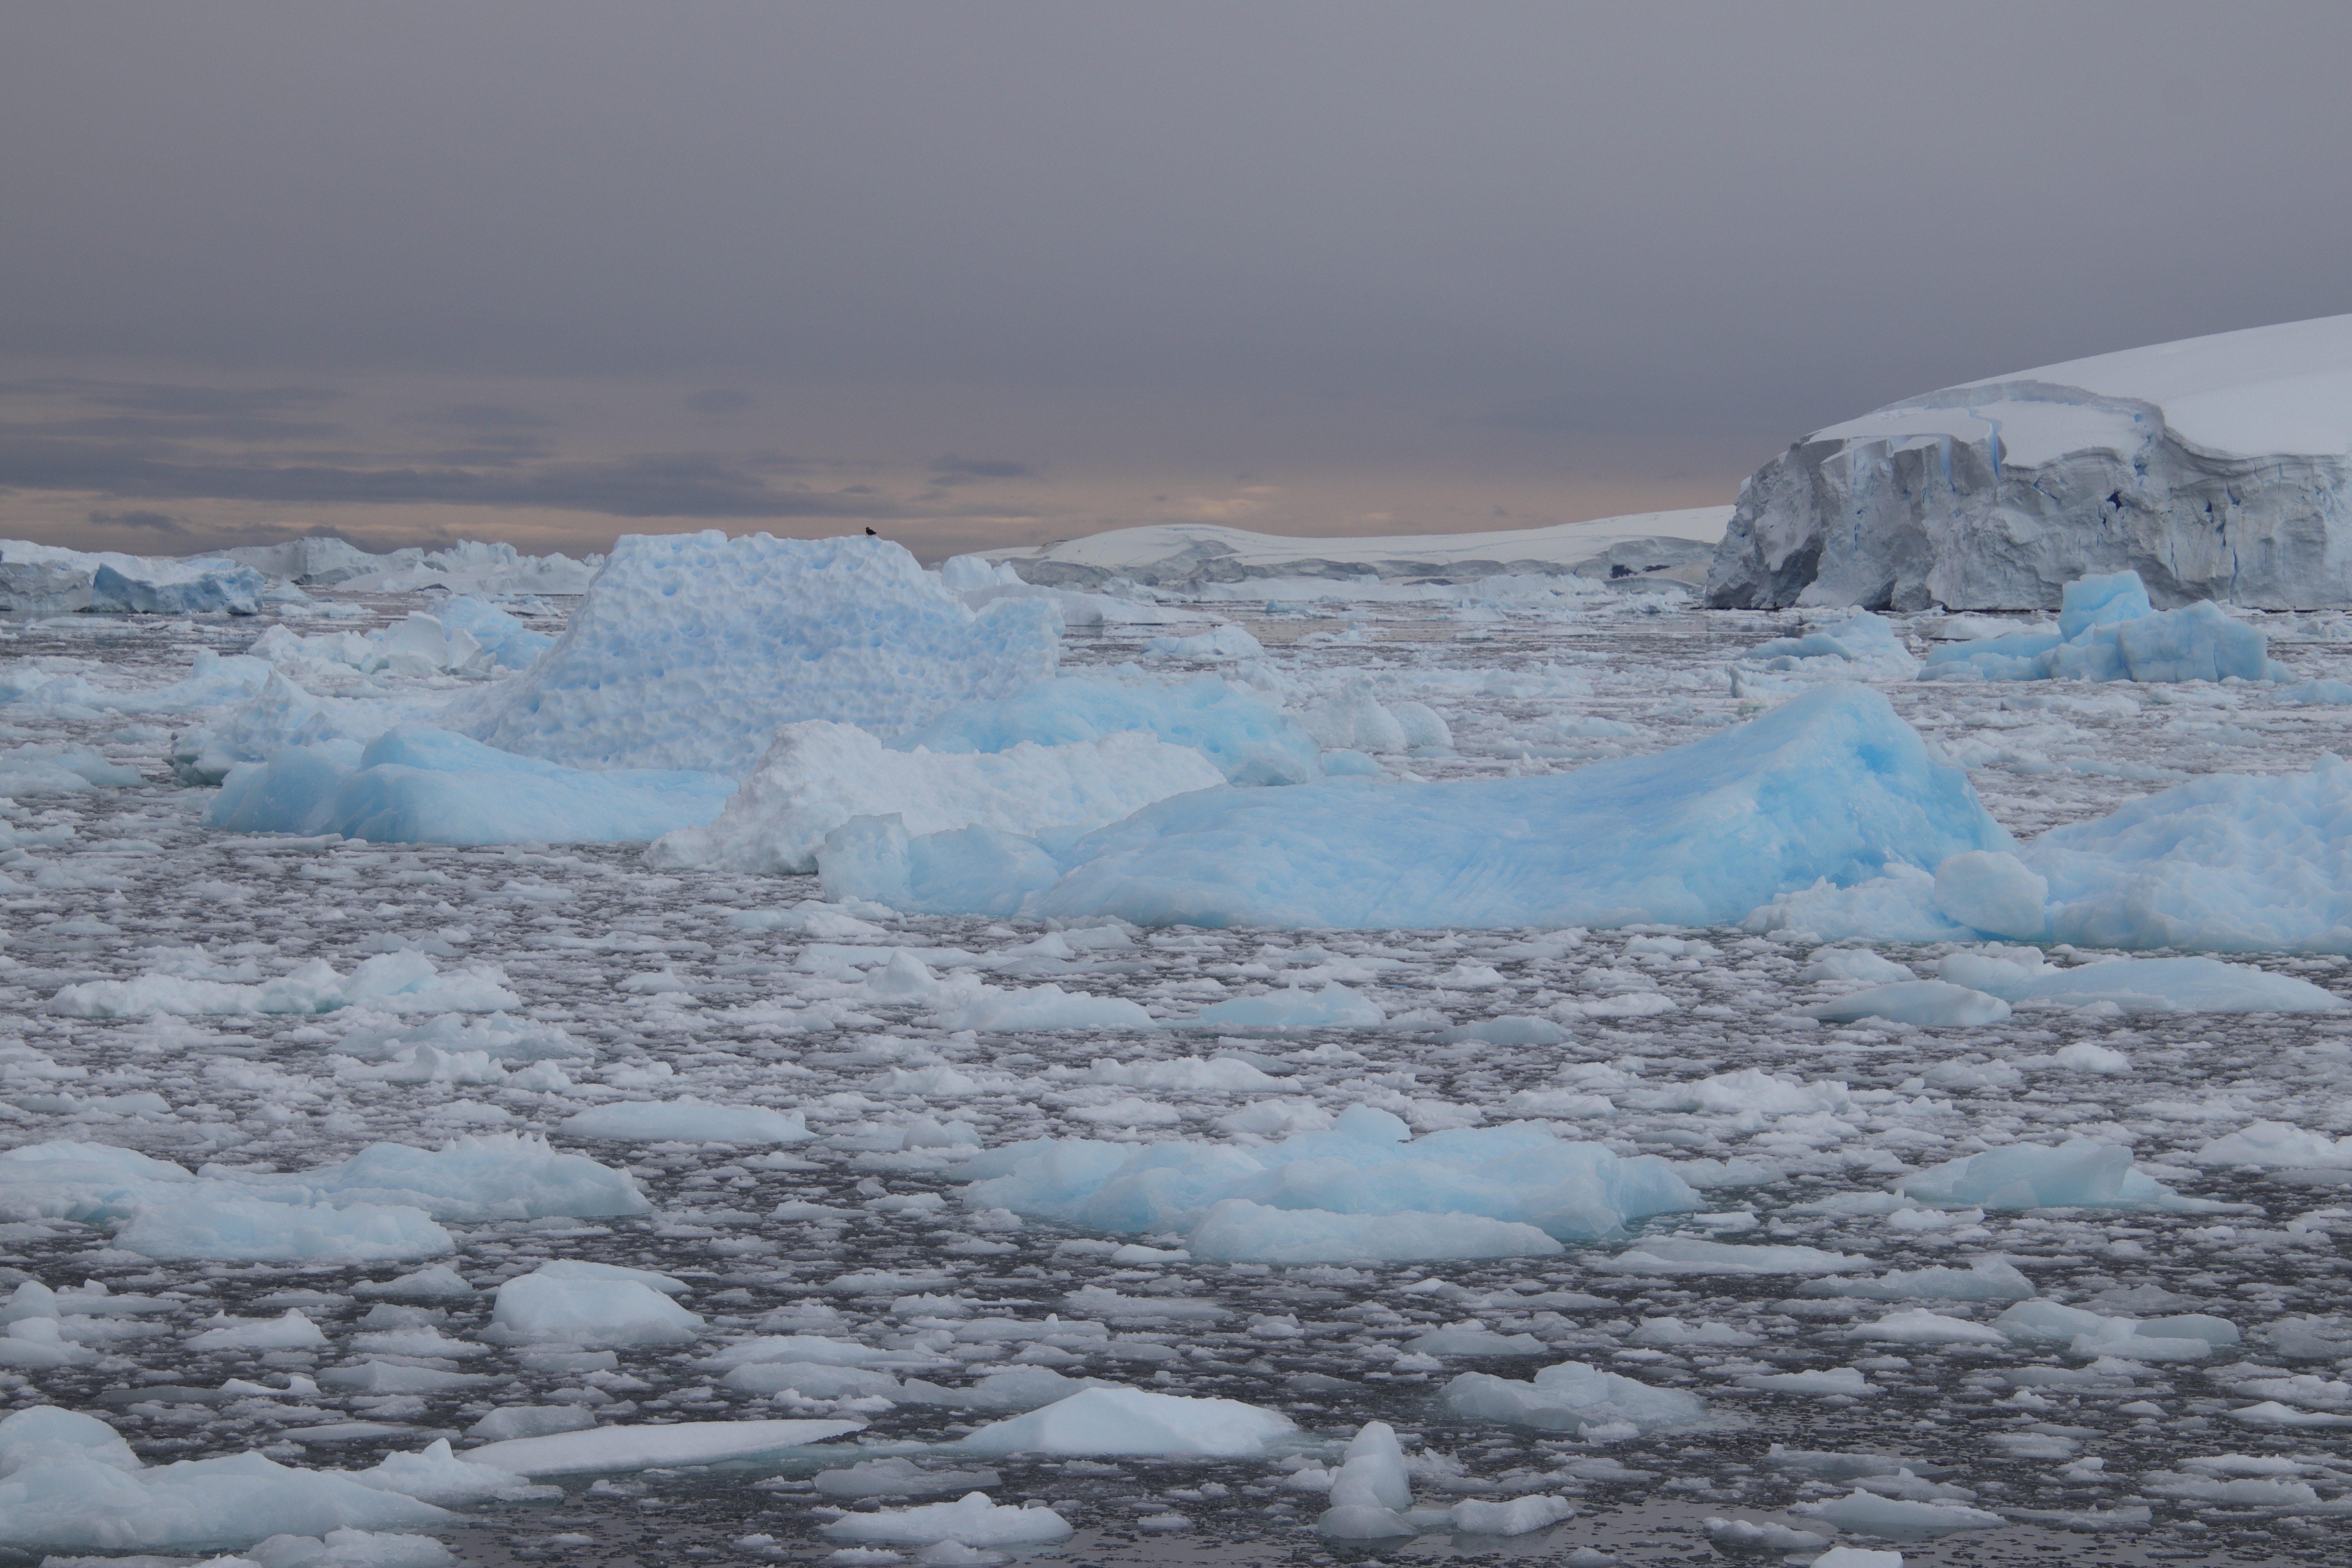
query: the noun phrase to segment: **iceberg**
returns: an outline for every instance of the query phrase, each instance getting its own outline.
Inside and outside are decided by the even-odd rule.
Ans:
[[[1811,435],[1748,479],[1708,574],[1707,602],[1714,606],[1858,605],[1868,608],[2041,609],[2056,606],[2060,585],[2087,574],[2137,573],[2163,606],[2210,599],[2277,610],[2352,605],[2352,562],[2339,547],[2352,481],[2352,316],[2336,316],[2166,343],[2033,369],[1916,396]]]
[[[1345,1247],[1348,1258],[1421,1258],[1547,1255],[1560,1242],[1615,1236],[1630,1220],[1697,1207],[1696,1194],[1656,1156],[1621,1157],[1597,1143],[1563,1142],[1538,1122],[1442,1131],[1418,1139],[1392,1114],[1360,1105],[1344,1111],[1328,1130],[1297,1132],[1277,1143],[1250,1145],[1176,1141],[1141,1146],[1082,1140],[1039,1140],[983,1152],[963,1164],[965,1205],[1130,1235],[1187,1230],[1205,1238],[1187,1246],[1230,1249],[1237,1259],[1326,1260]]]
[[[253,616],[261,613],[267,583],[260,572],[230,561],[196,559],[184,562],[159,562],[147,573],[127,572],[110,563],[99,564],[91,577],[88,609],[95,614],[146,614],[184,616],[206,613]]]
[[[784,726],[709,826],[674,829],[653,845],[646,857],[653,866],[791,875],[818,870],[816,853],[828,835],[856,817],[895,816],[909,835],[976,827],[1031,837],[1092,831],[1168,796],[1223,784],[1225,776],[1200,752],[1130,731],[1065,744],[1043,745],[1024,742],[996,752],[935,752],[926,749],[887,750],[875,735],[851,725],[812,720]]]
[[[1008,697],[1054,673],[1061,625],[1051,605],[1015,598],[974,614],[897,544],[875,539],[778,540],[763,533],[732,541],[715,530],[688,535],[624,535],[554,645],[523,674],[458,699],[445,713],[446,727],[502,751],[587,770],[654,769],[748,774],[782,724],[822,718],[894,736],[913,730],[962,702]]]
[[[570,767],[506,752],[429,725],[403,725],[384,731],[360,748],[348,742],[291,746],[261,762],[233,764],[205,815],[207,825],[228,831],[340,835],[369,842],[469,845],[640,841],[708,822],[725,809],[735,782],[719,773],[681,770]]]
[[[1297,1429],[1287,1416],[1229,1399],[1174,1395],[1131,1388],[1095,1387],[1026,1414],[985,1426],[961,1439],[955,1447],[964,1452],[998,1457],[1027,1452],[1073,1456],[1182,1457],[1245,1458],[1264,1457],[1269,1445],[1289,1437]]]
[[[2077,1137],[2057,1146],[2019,1143],[1947,1162],[1895,1182],[1894,1191],[1931,1206],[2005,1209],[2086,1206],[2185,1208],[2198,1205],[2135,1167],[2129,1149]]]
[[[509,1345],[551,1342],[589,1349],[662,1346],[689,1343],[703,1328],[703,1320],[628,1269],[609,1269],[562,1260],[504,1281],[498,1289],[489,1326],[482,1337]],[[520,1474],[545,1473],[522,1468]]]
[[[1643,1433],[1692,1426],[1708,1420],[1707,1406],[1698,1396],[1678,1390],[1659,1387],[1572,1360],[1539,1370],[1529,1383],[1477,1373],[1462,1373],[1448,1382],[1439,1394],[1439,1406],[1454,1416],[1578,1434],[1591,1428],[1627,1426]]]
[[[459,1456],[464,1463],[529,1477],[625,1472],[664,1467],[712,1464],[763,1456],[823,1441],[862,1429],[861,1420],[803,1420],[688,1421],[666,1425],[620,1425],[485,1444]]]
[[[48,1406],[33,1406],[0,1418],[0,1546],[33,1552],[193,1552],[240,1548],[278,1534],[324,1535],[332,1531],[434,1528],[457,1522],[444,1510],[397,1492],[378,1489],[344,1472],[291,1469],[253,1452],[146,1468],[111,1427],[93,1417]]]
[[[2231,678],[2255,681],[2286,679],[2286,670],[2267,658],[2268,639],[2263,631],[2230,616],[2207,599],[2174,610],[2155,613],[2138,574],[2129,571],[2076,580],[2063,586],[2058,633],[2024,633],[1948,645],[1929,652],[1921,679],[1974,678],[1995,680],[2070,679],[2147,682],[2217,681]]]
[[[994,1504],[982,1491],[971,1491],[957,1501],[850,1514],[820,1526],[821,1532],[832,1540],[929,1547],[950,1542],[967,1548],[1037,1545],[1065,1539],[1073,1533],[1072,1526],[1051,1509]]]
[[[2212,774],[2126,804],[2107,816],[2055,827],[2034,841],[2021,857],[2050,884],[2048,939],[2090,947],[2168,947],[2224,952],[2352,952],[2352,849],[2340,826],[2352,806],[2352,764],[2328,754],[2304,772],[2273,775]]]
[[[2012,848],[2009,837],[1983,810],[1960,770],[1937,762],[1876,691],[1844,685],[1809,692],[1749,723],[1680,748],[1536,778],[1425,784],[1332,778],[1278,790],[1207,789],[1164,801],[1059,848],[1002,835],[868,836],[855,855],[821,855],[828,898],[853,896],[936,912],[1020,912],[1067,919],[1112,914],[1139,924],[1399,929],[1731,923],[1776,895],[1822,879],[1844,887],[1878,875],[1890,859],[1929,868],[1961,851]]]
[[[791,1142],[810,1139],[802,1110],[782,1111],[762,1107],[713,1104],[688,1097],[667,1101],[621,1101],[575,1113],[562,1123],[563,1131],[573,1137],[639,1142],[669,1141],[701,1142]]]
[[[454,1252],[455,1239],[420,1208],[360,1203],[337,1206],[208,1195],[142,1205],[114,1236],[115,1247],[159,1259],[342,1263],[349,1264],[414,1260]]]

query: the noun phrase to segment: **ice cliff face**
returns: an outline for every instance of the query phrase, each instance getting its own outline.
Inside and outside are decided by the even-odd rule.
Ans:
[[[1710,570],[1707,602],[1716,608],[1856,605],[1875,608],[2032,609],[2055,607],[2063,584],[2084,574],[2137,571],[2159,608],[2206,599],[2277,609],[2352,605],[2352,316],[2339,316],[2127,351],[1927,394],[1813,434],[1749,479]]]

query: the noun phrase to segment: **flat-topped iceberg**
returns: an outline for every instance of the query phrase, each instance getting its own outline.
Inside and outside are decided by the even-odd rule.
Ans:
[[[1748,480],[1710,570],[1707,601],[1717,607],[1778,607],[1796,604],[1876,608],[2034,609],[2055,607],[2061,585],[2087,573],[2137,572],[2163,606],[2208,598],[2273,609],[2352,605],[2352,560],[2336,544],[2352,514],[2352,314],[2159,344],[2033,369],[1912,397],[1805,437]]]
[[[1876,691],[1843,686],[1810,692],[1749,723],[1680,748],[1536,778],[1425,784],[1329,779],[1278,790],[1212,789],[1175,797],[1060,847],[976,829],[931,837],[861,832],[819,852],[828,897],[859,896],[934,912],[1009,912],[1008,898],[1025,893],[1023,913],[1062,918],[1110,914],[1141,924],[1254,925],[1349,929],[1730,923],[1775,895],[1823,879],[1842,887],[1875,875],[1890,858],[1928,868],[1962,850],[2011,848],[2008,835],[1986,814],[1960,770],[1938,762]]]

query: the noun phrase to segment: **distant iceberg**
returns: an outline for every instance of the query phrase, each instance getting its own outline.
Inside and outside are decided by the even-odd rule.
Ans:
[[[1713,607],[1839,606],[2027,610],[2056,607],[2062,584],[2085,574],[2137,571],[2159,608],[2208,599],[2276,610],[2352,605],[2352,314],[2137,348],[1916,395],[1805,437],[1748,479],[1709,573],[1706,599]]]

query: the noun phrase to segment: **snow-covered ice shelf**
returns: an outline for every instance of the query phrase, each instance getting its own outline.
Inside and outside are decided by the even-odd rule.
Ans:
[[[1707,581],[1709,601],[1723,606],[1846,605],[2027,610],[2054,607],[2061,586],[2083,574],[2137,570],[2162,606],[2208,599],[2281,610],[2352,605],[2352,571],[2339,544],[2352,488],[2352,315],[2282,324],[2139,348],[2025,371],[1908,398],[1805,437],[1748,480]]]
[[[226,767],[297,739],[359,747],[501,677],[486,638],[515,635],[437,593],[319,584],[255,616],[77,616],[0,625],[0,1542],[33,1554],[240,1552],[262,1567],[563,1560],[973,1563],[1040,1548],[1106,1563],[1524,1552],[1585,1565],[1841,1549],[2000,1563],[2137,1552],[2176,1562],[2333,1562],[2352,1488],[2352,1331],[2342,1238],[2352,1232],[2352,987],[2324,885],[2284,887],[2282,867],[2326,867],[2352,677],[2352,624],[2334,613],[2257,617],[2284,682],[1915,680],[1932,643],[2020,625],[1712,612],[1573,574],[1444,583],[1191,584],[1061,636],[1061,697],[963,710],[931,750],[990,757],[1142,731],[1267,799],[1431,782],[1537,792],[1597,762],[1654,758],[1765,714],[1874,705],[1973,794],[1998,837],[1958,864],[1923,848],[1871,897],[1928,925],[1910,942],[1829,936],[1830,898],[1780,921],[1431,929],[1131,926],[1108,916],[922,915],[835,899],[782,858],[661,863],[638,844],[372,844],[206,824]],[[2276,941],[2114,959],[2089,912],[2065,932],[1993,930],[2097,898],[2166,833],[2218,848],[2201,864],[2308,920]],[[1242,624],[1259,653],[1145,658],[1150,638]],[[561,634],[558,605],[503,599],[525,634]]]

